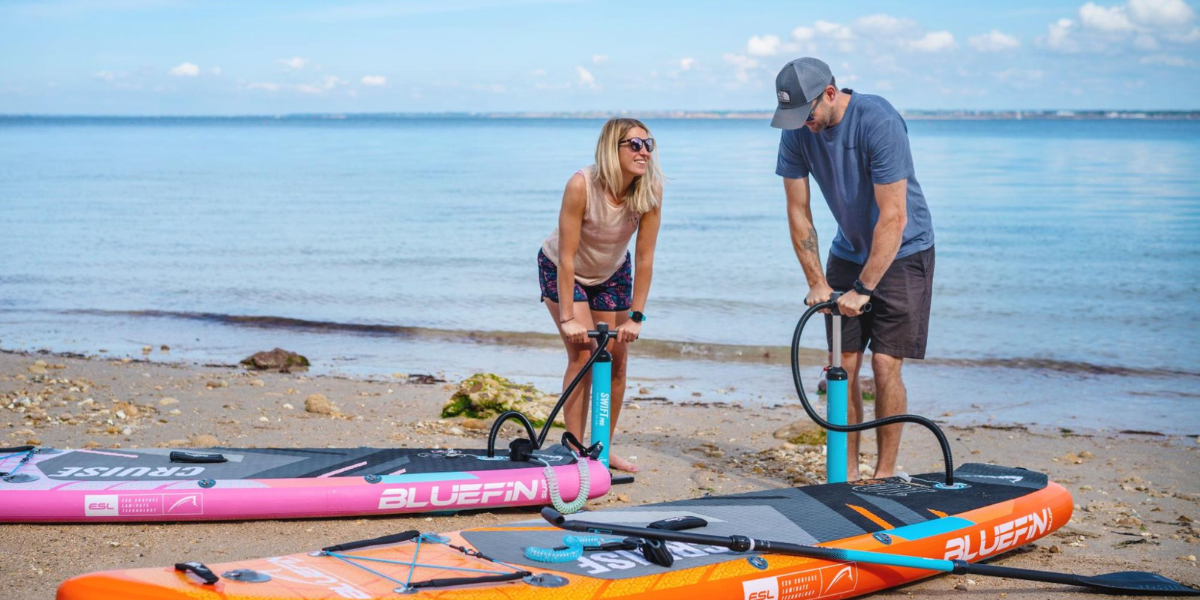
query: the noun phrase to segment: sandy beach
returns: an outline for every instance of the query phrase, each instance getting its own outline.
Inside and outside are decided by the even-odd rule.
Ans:
[[[480,447],[485,434],[458,420],[440,420],[441,409],[456,382],[422,384],[403,379],[365,380],[298,374],[250,373],[239,367],[180,364],[129,359],[116,360],[6,351],[0,354],[0,405],[5,445],[38,444],[57,447],[137,448],[170,446],[291,447],[358,446]],[[980,424],[947,428],[958,462],[992,462],[1044,471],[1072,492],[1077,506],[1072,521],[1047,538],[999,559],[1002,565],[1089,574],[1126,570],[1152,570],[1192,585],[1200,584],[1200,524],[1200,438],[1178,436],[998,427]],[[466,513],[451,517],[402,516],[356,519],[177,524],[0,525],[0,583],[7,599],[47,599],[63,579],[94,570],[159,566],[183,560],[211,563],[304,551],[332,543],[411,529],[442,531],[530,518],[532,509]],[[790,445],[773,434],[804,417],[799,405],[765,409],[730,403],[683,403],[654,399],[653,390],[631,390],[616,449],[643,468],[633,484],[616,486],[607,497],[590,502],[589,508],[650,503],[712,493],[728,493],[816,482],[822,463],[819,448]],[[1075,598],[1077,590],[1016,581],[946,575],[888,593],[981,598]],[[938,471],[941,459],[931,436],[910,426],[899,458],[902,469],[911,473]],[[333,416],[305,412],[305,398],[312,394],[326,395],[341,412]]]

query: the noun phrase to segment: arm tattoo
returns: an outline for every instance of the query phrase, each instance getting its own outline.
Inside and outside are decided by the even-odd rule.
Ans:
[[[801,241],[801,248],[804,252],[819,255],[817,233],[815,227],[810,226],[807,238]]]

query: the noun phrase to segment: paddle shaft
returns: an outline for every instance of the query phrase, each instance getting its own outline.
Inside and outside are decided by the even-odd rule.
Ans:
[[[961,574],[981,575],[1087,587],[1095,590],[1129,594],[1200,595],[1200,591],[1194,590],[1167,578],[1152,573],[1138,572],[1117,573],[1094,576],[1084,576],[973,563],[876,552],[830,548],[751,538],[744,536],[720,536],[573,520],[568,520],[552,508],[544,508],[541,513],[544,519],[555,526],[566,530],[604,535],[621,535],[728,548],[737,552],[749,552],[756,551],[844,562],[856,562]]]
[[[606,524],[575,520],[568,520],[552,508],[543,508],[542,513],[543,518],[558,527],[572,531],[605,535],[622,535],[729,548],[738,552],[758,551],[792,555],[845,562],[853,561],[947,572],[953,572],[956,566],[953,561],[917,557],[802,545],[793,543],[749,538],[745,536],[717,536],[681,531],[660,530],[616,524]]]

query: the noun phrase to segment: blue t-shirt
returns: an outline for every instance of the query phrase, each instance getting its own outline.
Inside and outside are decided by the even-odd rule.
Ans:
[[[839,226],[830,250],[834,256],[864,265],[869,255],[879,213],[873,184],[885,184],[907,179],[907,223],[896,259],[933,247],[934,237],[931,216],[920,186],[916,180],[906,124],[900,114],[882,97],[843,91],[852,94],[842,120],[835,126],[814,135],[807,127],[782,131],[776,173],[786,178],[799,179],[812,175],[818,184]]]

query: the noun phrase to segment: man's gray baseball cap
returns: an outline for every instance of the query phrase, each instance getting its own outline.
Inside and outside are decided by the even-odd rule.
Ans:
[[[779,73],[776,79],[776,85],[778,105],[771,123],[773,127],[784,129],[797,129],[804,126],[813,109],[813,100],[822,93],[833,80],[833,76],[827,64],[817,58],[803,57],[787,63]]]

